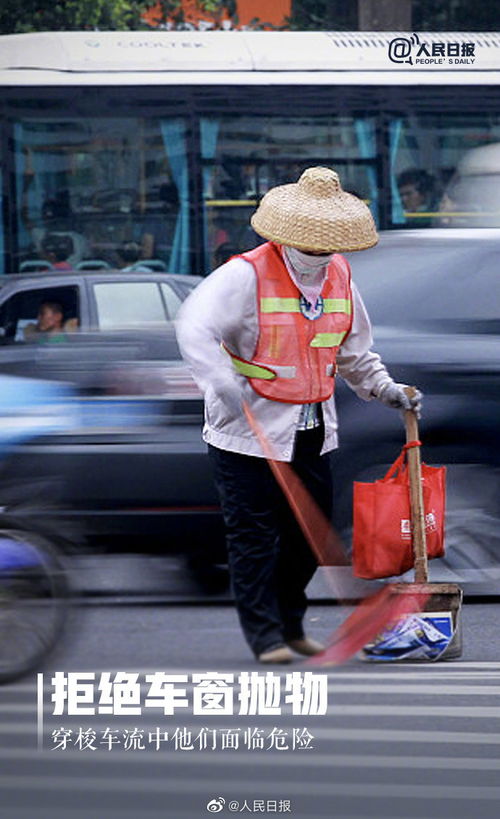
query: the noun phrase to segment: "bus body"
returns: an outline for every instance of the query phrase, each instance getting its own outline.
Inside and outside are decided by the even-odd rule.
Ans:
[[[497,33],[299,32],[50,32],[0,37],[2,208],[0,272],[22,272],[44,262],[56,236],[68,240],[55,242],[71,267],[99,264],[122,267],[153,258],[167,272],[205,274],[228,257],[259,243],[248,222],[261,196],[272,186],[295,181],[305,168],[318,163],[338,170],[344,187],[368,202],[379,228],[466,224],[475,226],[500,224],[500,203],[475,201],[469,185],[466,210],[446,194],[468,152],[500,141],[500,37]]]

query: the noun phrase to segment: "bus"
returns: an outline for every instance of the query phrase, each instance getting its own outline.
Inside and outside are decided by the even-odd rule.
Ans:
[[[456,170],[465,167],[468,152],[500,143],[500,37],[499,33],[305,32],[86,32],[10,34],[0,38],[0,81],[2,221],[0,227],[0,272],[5,274],[43,269],[47,264],[47,247],[65,257],[61,264],[76,268],[152,266],[166,272],[204,275],[233,254],[251,248],[259,242],[248,221],[263,194],[272,186],[296,181],[306,166],[325,165],[338,170],[344,188],[368,202],[379,229],[453,224],[500,225],[500,204],[474,196],[474,178],[456,185]],[[457,189],[468,191],[465,206],[448,194]]]

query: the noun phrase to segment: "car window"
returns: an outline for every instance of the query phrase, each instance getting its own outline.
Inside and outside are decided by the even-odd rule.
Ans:
[[[94,284],[93,288],[96,302],[98,325],[100,329],[105,330],[120,329],[158,324],[165,324],[167,318],[159,286],[156,282],[138,282],[102,282]]]
[[[182,302],[180,297],[175,293],[170,285],[162,282],[161,287],[164,298],[167,310],[168,316],[171,319],[175,318],[176,315]]]
[[[4,343],[22,343],[39,341],[42,337],[37,324],[38,316],[41,306],[45,304],[59,305],[62,312],[63,320],[61,329],[65,332],[72,332],[78,328],[80,319],[78,288],[74,286],[52,287],[29,289],[23,290],[14,294],[3,303],[0,308],[0,332]]]

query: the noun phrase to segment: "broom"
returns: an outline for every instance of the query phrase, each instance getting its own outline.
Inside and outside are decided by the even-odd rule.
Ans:
[[[397,597],[415,599],[415,594],[426,602],[422,608],[427,612],[442,612],[451,613],[453,637],[445,651],[439,655],[439,659],[447,659],[459,657],[462,653],[460,619],[460,613],[463,596],[462,589],[455,583],[429,583],[425,523],[425,514],[423,497],[420,446],[411,446],[407,452],[410,494],[411,528],[414,563],[414,583],[398,583],[393,586],[393,592]],[[418,441],[418,422],[414,411],[404,411],[407,444]],[[406,387],[405,391],[409,398],[415,397],[415,387]]]
[[[348,618],[331,636],[325,651],[307,661],[311,664],[322,664],[335,665],[346,661],[380,633],[387,624],[409,613],[422,610],[427,600],[426,590],[416,589],[407,594],[394,593],[394,584],[388,584],[363,600]],[[271,469],[288,502],[309,545],[313,551],[320,565],[349,565],[341,543],[330,522],[305,487],[289,463],[276,460],[272,447],[245,401],[243,406],[249,425],[257,437]],[[329,575],[335,597],[342,603],[340,590]]]

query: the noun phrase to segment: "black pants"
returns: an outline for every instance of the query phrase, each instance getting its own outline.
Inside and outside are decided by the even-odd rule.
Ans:
[[[317,561],[303,536],[287,501],[275,480],[266,459],[230,452],[209,446],[209,452],[220,497],[227,535],[228,557],[233,590],[241,625],[247,641],[255,655],[304,635],[302,623],[307,604],[305,589],[315,570]],[[321,426],[310,430],[298,432],[292,466],[318,504],[330,520],[332,499],[332,483],[329,455],[319,455],[323,442],[325,429]]]

